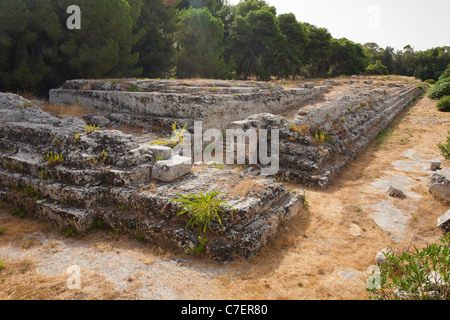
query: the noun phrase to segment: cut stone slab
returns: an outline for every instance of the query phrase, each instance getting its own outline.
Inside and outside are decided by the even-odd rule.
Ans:
[[[446,169],[439,170],[430,177],[428,184],[429,192],[435,197],[445,202],[450,202],[450,168],[444,168]]]
[[[437,162],[431,162],[431,170],[434,171],[441,170],[441,162],[439,161],[435,161]]]
[[[167,160],[158,161],[153,167],[152,172],[152,178],[160,181],[167,182],[171,182],[176,180],[191,172],[192,166],[191,158],[179,156],[175,156]]]
[[[402,241],[407,224],[408,218],[403,212],[395,208],[391,205],[389,201],[384,200],[376,204],[369,206],[372,210],[376,211],[373,215],[374,221],[385,231],[386,231],[394,242],[398,243]]]
[[[388,191],[388,195],[391,197],[404,198],[406,197],[403,191],[397,188],[395,188],[391,186]]]
[[[440,228],[445,232],[450,232],[450,210],[448,210],[445,214],[438,218],[438,222],[437,226]]]
[[[150,145],[147,149],[152,152],[155,157],[156,158],[164,160],[168,160],[171,158],[172,154],[172,150],[170,147],[157,145]]]
[[[392,187],[399,190],[403,191],[405,196],[412,198],[416,198],[417,199],[423,197],[415,193],[407,189],[407,188],[411,187],[416,184],[414,180],[401,174],[397,174],[387,179],[379,180],[374,182],[370,184],[370,186],[383,193],[387,191]]]

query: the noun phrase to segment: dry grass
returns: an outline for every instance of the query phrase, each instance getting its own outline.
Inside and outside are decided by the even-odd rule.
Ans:
[[[237,197],[235,196],[243,197],[247,197],[248,193],[252,191],[256,191],[260,190],[264,187],[263,186],[262,182],[254,179],[245,179],[236,185],[230,193],[228,197]]]
[[[330,188],[326,190],[308,190],[310,209],[282,226],[279,235],[273,239],[250,261],[242,259],[224,267],[213,262],[200,259],[190,263],[192,268],[179,274],[179,269],[161,275],[160,283],[171,283],[170,289],[186,297],[216,299],[338,300],[343,299],[357,300],[368,298],[365,289],[368,267],[373,264],[376,253],[383,248],[391,247],[396,251],[419,247],[436,241],[442,234],[436,227],[436,221],[448,208],[428,194],[424,173],[400,172],[391,165],[394,160],[402,159],[402,154],[407,150],[412,149],[435,156],[440,155],[436,145],[444,139],[449,125],[441,120],[450,119],[450,115],[437,112],[433,101],[423,98],[403,114],[393,127],[392,133],[381,148],[375,143],[346,167]],[[16,261],[0,257],[6,263],[0,274],[0,299],[133,299],[138,297],[137,292],[145,281],[145,275],[138,273],[129,274],[131,286],[127,291],[117,292],[103,274],[83,269],[83,290],[69,291],[66,287],[67,275],[49,276],[41,274],[36,267],[37,261]],[[58,241],[81,241],[101,254],[125,248],[140,255],[141,264],[153,266],[162,254],[166,259],[174,255],[148,243],[144,244],[129,241],[121,235],[119,242],[108,242],[100,235],[87,235],[81,239],[64,239]],[[407,234],[402,242],[397,244],[375,223],[367,206],[381,200],[391,200],[393,205],[403,210],[411,217]],[[0,237],[2,245],[19,245],[32,238],[31,233],[49,234],[51,224],[40,222],[30,218],[21,219],[10,217],[0,219],[0,227],[6,227],[7,231]],[[423,197],[417,200],[390,199],[387,195],[366,187],[373,182],[401,173],[410,177],[417,184],[410,190]],[[256,186],[243,182],[235,187],[232,194],[244,196]],[[220,271],[219,275],[205,279],[203,271],[208,268]],[[361,228],[361,237],[354,236],[348,230],[355,224]],[[339,273],[350,269],[355,270],[353,279],[343,278]],[[56,241],[49,243],[45,249],[58,250],[58,245]],[[37,242],[27,250],[35,250],[40,247]],[[430,123],[421,124],[422,119],[431,118]],[[201,283],[207,283],[207,289],[202,289]],[[450,165],[447,160],[441,165],[445,167]]]
[[[81,118],[86,114],[91,114],[97,112],[92,108],[88,108],[83,106],[79,104],[70,105],[66,106],[50,104],[51,103],[47,103],[39,107],[40,109],[53,115],[59,116],[64,115],[72,116],[76,117]]]

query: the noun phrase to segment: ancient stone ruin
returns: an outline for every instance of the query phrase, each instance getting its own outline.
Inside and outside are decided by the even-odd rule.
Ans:
[[[188,252],[194,252],[203,245],[207,255],[218,261],[231,261],[236,256],[251,258],[278,232],[280,225],[303,213],[304,192],[290,189],[281,181],[299,182],[310,187],[327,187],[342,169],[360,152],[421,92],[421,88],[412,84],[367,80],[327,81],[321,84],[308,83],[289,89],[268,83],[231,81],[220,81],[120,80],[73,80],[65,83],[63,87],[50,91],[50,102],[59,105],[80,104],[95,110],[82,119],[68,116],[57,117],[45,112],[20,96],[0,93],[0,200],[33,215],[52,221],[62,227],[69,227],[81,232],[89,230],[100,220],[112,227]],[[211,128],[222,130],[230,128],[279,130],[280,170],[275,176],[260,176],[262,166],[225,166],[215,163],[194,163],[184,156],[173,156],[170,142],[160,142],[172,131],[174,122],[191,131],[195,121],[202,121],[204,130]],[[223,228],[215,221],[206,233],[186,227],[189,216],[177,216],[181,206],[173,201],[182,195],[205,193],[213,190],[220,191],[227,205],[223,207]],[[119,130],[122,125],[144,128],[147,134],[139,135],[126,134]]]

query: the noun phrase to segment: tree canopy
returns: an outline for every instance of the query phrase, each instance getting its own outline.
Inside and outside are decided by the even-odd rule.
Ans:
[[[66,25],[68,17],[66,0],[0,0],[0,91],[18,91],[25,90],[44,93],[69,79],[80,78],[113,78],[130,77],[163,78],[176,77],[227,78],[268,80],[272,78],[329,77],[366,73],[375,74],[396,74],[438,80],[450,66],[450,47],[440,47],[418,52],[408,45],[397,52],[391,47],[382,48],[375,43],[357,44],[348,39],[334,39],[327,29],[298,21],[293,13],[277,15],[277,9],[264,0],[245,0],[234,6],[225,0],[77,0],[73,3],[81,9],[81,29],[69,30]]]

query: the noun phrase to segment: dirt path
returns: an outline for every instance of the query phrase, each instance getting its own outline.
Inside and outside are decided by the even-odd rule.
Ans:
[[[0,263],[4,263],[0,273],[0,299],[293,299],[366,299],[365,283],[377,252],[386,246],[401,251],[409,247],[421,247],[438,239],[442,234],[436,227],[437,220],[448,208],[434,199],[427,191],[426,182],[431,173],[429,169],[431,159],[440,159],[444,167],[450,164],[443,160],[436,145],[444,140],[450,128],[450,114],[437,112],[432,100],[421,98],[392,125],[385,141],[376,142],[344,170],[332,186],[326,191],[309,190],[308,200],[310,204],[308,212],[289,223],[252,261],[238,261],[228,265],[221,265],[190,256],[168,253],[149,243],[143,243],[126,235],[119,235],[100,229],[83,236],[67,237],[48,223],[29,218],[14,217],[4,208],[0,210],[0,228],[7,228],[0,236]],[[69,289],[67,268],[74,265],[80,268],[81,289]],[[387,187],[393,184],[404,188],[407,199],[391,199],[386,193]]]

